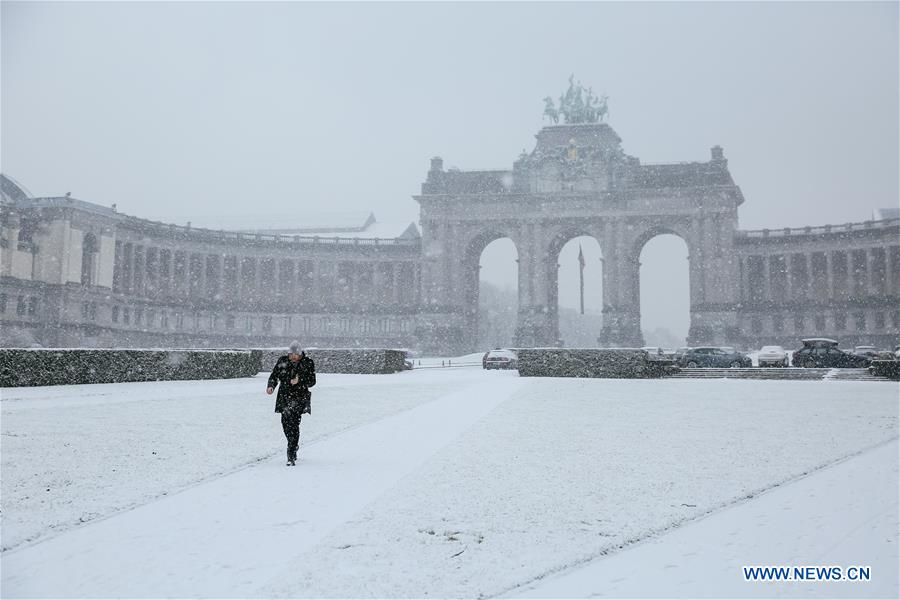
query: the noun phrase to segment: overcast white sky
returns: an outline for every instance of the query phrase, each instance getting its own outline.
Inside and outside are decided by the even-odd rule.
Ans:
[[[710,146],[722,144],[733,175],[747,199],[739,214],[742,228],[778,227],[865,220],[879,207],[898,206],[898,3],[391,3],[49,3],[2,2],[2,169],[38,195],[65,194],[101,204],[117,203],[121,212],[163,221],[198,223],[266,210],[273,214],[373,210],[380,220],[417,221],[416,195],[434,154],[460,169],[508,168],[523,149],[532,150],[546,95],[559,96],[569,74],[609,96],[609,122],[622,138],[625,151],[647,162],[708,160]],[[676,253],[686,275],[684,243],[658,238],[645,251],[645,297],[658,300],[644,310],[644,328],[666,325],[679,332],[687,330],[687,281],[672,275]],[[516,280],[508,251],[486,253],[485,276],[501,284]],[[577,307],[577,283],[570,285],[573,272],[563,275],[562,302]],[[574,263],[577,244],[560,261]]]

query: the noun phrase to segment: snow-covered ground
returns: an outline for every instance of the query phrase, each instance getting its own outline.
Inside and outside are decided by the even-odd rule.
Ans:
[[[823,469],[793,483],[776,488],[667,533],[644,540],[609,556],[513,590],[507,597],[540,598],[581,598],[596,597],[643,598],[656,597],[679,598],[767,598],[776,597],[815,598],[897,598],[898,532],[897,471],[898,444],[897,439]],[[836,581],[748,582],[741,577],[745,566],[810,565],[870,566],[873,582]]]
[[[115,384],[2,390],[2,534],[2,597],[60,597],[159,596],[423,597],[515,595],[742,595],[756,595],[765,584],[745,584],[741,573],[710,563],[706,580],[703,559],[686,558],[689,542],[705,544],[708,556],[730,552],[727,564],[873,564],[873,581],[812,590],[839,596],[897,595],[897,568],[883,567],[887,547],[897,548],[897,452],[898,416],[898,387],[894,383],[716,380],[595,380],[519,378],[516,373],[461,369],[420,369],[393,375],[322,375],[314,392],[312,416],[304,417],[299,466],[283,466],[283,437],[262,375],[244,380]],[[631,581],[649,576],[659,584],[648,592],[598,576],[593,586],[570,582],[596,577],[586,569],[624,559]],[[665,548],[646,558],[636,552],[668,543],[679,559],[666,559]],[[735,535],[747,544],[732,547]],[[795,518],[784,519],[789,504]]]

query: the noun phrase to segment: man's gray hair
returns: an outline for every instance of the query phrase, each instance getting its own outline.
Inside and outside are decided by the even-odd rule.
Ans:
[[[290,343],[289,348],[289,354],[299,354],[303,351],[299,341],[295,340]]]

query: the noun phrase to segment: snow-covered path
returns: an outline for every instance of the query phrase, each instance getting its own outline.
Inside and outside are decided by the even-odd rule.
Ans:
[[[900,448],[897,439],[704,518],[559,575],[548,577],[507,593],[509,598],[586,598],[599,597],[632,598],[664,597],[671,598],[769,598],[773,597],[816,598],[899,598],[900,592],[898,577],[900,530],[898,519],[897,456]],[[743,580],[743,566],[870,566],[871,581],[828,581],[750,582]]]
[[[385,376],[322,376],[316,390],[313,415],[302,424],[301,463],[291,469],[283,465],[284,440],[262,377],[215,382],[169,382],[2,390],[3,544],[2,597],[72,597],[473,597],[498,595],[614,553],[639,540],[654,540],[755,502],[774,495],[779,487],[791,496],[803,475],[898,437],[897,384],[856,382],[697,381],[521,379],[513,372],[485,372],[478,368],[437,368]],[[839,533],[841,511],[880,514],[890,485],[897,487],[897,457],[881,452],[872,455],[883,480],[836,475],[830,485],[854,488],[859,505],[849,506],[838,493],[819,496],[823,506],[837,502],[819,523]],[[802,537],[784,526],[760,543],[761,550],[793,546],[811,562],[832,542],[821,536]],[[882,570],[878,545],[870,543],[847,559]],[[896,527],[877,518],[868,534],[895,539]],[[713,551],[727,552],[729,541],[703,534]],[[863,538],[840,540],[841,547],[857,548]],[[685,584],[685,595],[699,595],[706,589]]]
[[[299,469],[285,467],[282,460],[272,460],[256,468],[246,469],[41,543],[6,555],[3,562],[3,595],[7,597],[190,597],[202,590],[205,597],[251,597],[284,568],[285,560],[313,547],[322,537],[375,498],[514,393],[524,380],[507,377],[488,383],[471,384],[441,399],[359,428],[321,443],[303,446]]]

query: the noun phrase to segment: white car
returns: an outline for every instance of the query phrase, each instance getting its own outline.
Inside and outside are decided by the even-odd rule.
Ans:
[[[491,369],[517,369],[517,355],[513,350],[507,349],[497,349],[487,352],[483,359],[483,368],[488,370]]]
[[[648,353],[648,360],[663,360],[667,358],[665,351],[662,347],[642,347],[641,349]]]
[[[758,352],[758,366],[763,367],[770,366],[785,367],[789,366],[789,362],[788,353],[780,346],[765,346]]]

